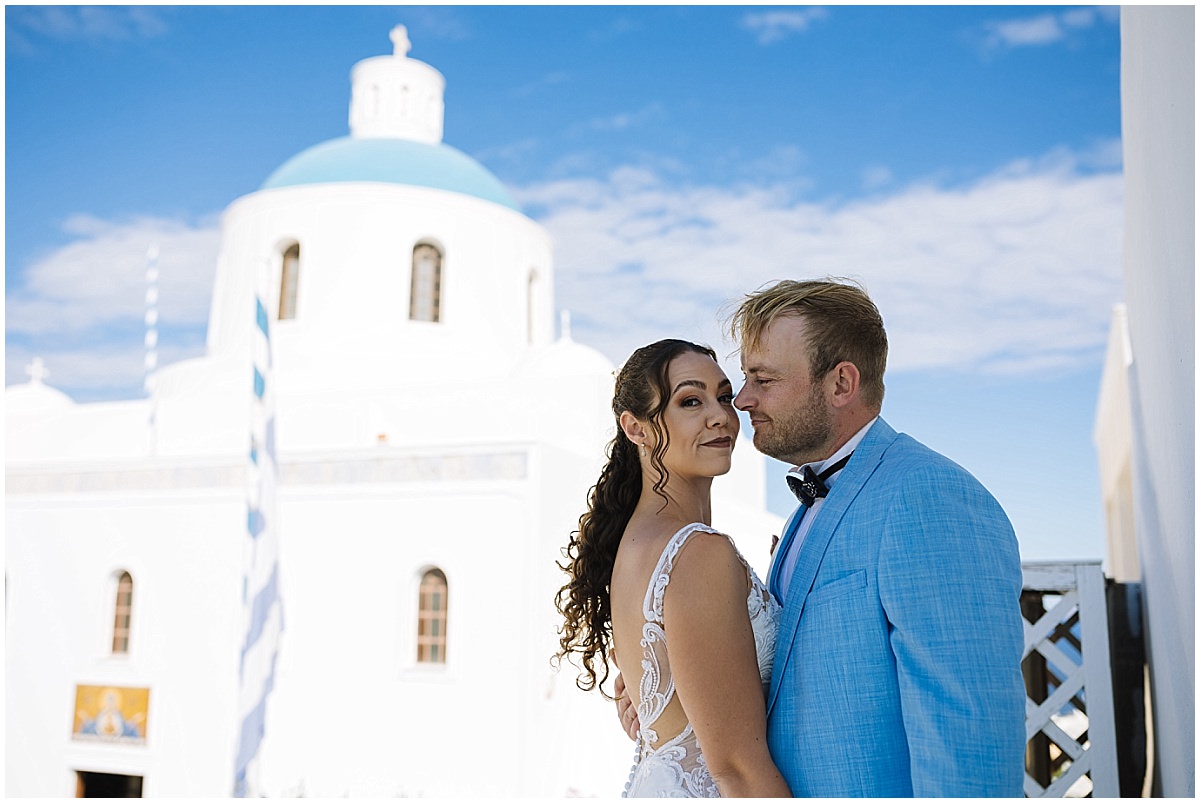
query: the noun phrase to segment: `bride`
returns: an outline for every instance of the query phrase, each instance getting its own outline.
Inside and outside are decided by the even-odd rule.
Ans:
[[[586,691],[602,687],[614,666],[629,682],[628,692],[638,715],[637,753],[625,797],[790,797],[790,792],[767,749],[764,691],[769,682],[780,608],[728,537],[711,528],[711,479],[728,472],[740,425],[732,403],[734,393],[711,349],[679,340],[663,340],[634,351],[617,376],[612,409],[620,428],[608,449],[608,460],[589,498],[590,504],[565,550],[569,580],[559,592],[556,605],[565,618],[558,657],[577,657],[582,670],[576,684]]]

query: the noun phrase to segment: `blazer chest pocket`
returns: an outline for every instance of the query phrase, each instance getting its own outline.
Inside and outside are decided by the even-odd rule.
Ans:
[[[867,574],[865,569],[861,569],[840,577],[811,590],[807,598],[805,606],[821,605],[856,591],[860,591],[866,587]]]

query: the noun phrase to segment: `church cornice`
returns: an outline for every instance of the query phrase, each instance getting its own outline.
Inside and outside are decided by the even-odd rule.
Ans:
[[[425,454],[383,454],[375,450],[315,458],[307,457],[281,460],[280,490],[300,487],[375,484],[405,484],[525,480],[529,473],[529,450],[524,447],[485,452]],[[247,485],[246,466],[240,462],[175,464],[162,460],[128,467],[82,466],[64,470],[52,468],[7,468],[6,475],[6,496],[28,496],[74,494],[110,494],[116,492],[154,492],[241,489]]]

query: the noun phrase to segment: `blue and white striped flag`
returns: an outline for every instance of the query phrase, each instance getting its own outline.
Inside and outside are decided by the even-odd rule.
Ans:
[[[269,317],[260,296],[255,295],[256,309],[248,496],[247,530],[244,541],[243,616],[244,625],[239,684],[239,741],[236,756],[234,794],[239,797],[262,796],[258,781],[258,754],[265,732],[265,711],[267,699],[273,688],[283,618],[279,587],[279,534],[276,495],[279,472],[276,460],[273,375]]]

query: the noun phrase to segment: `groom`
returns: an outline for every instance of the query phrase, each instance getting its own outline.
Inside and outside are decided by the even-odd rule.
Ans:
[[[1025,695],[1020,667],[1024,630],[1019,608],[1022,577],[1015,533],[1000,506],[975,478],[952,461],[893,429],[880,416],[888,341],[878,309],[860,288],[841,281],[783,281],[746,296],[731,320],[746,380],[734,403],[750,416],[757,450],[795,466],[787,477],[800,502],[775,551],[768,584],[784,605],[768,699],[768,739],[772,755],[796,797],[897,797],[1022,796],[1025,737]]]
[[[767,704],[769,751],[797,797],[1022,797],[1025,747],[1022,620],[1019,607],[1022,578],[1015,533],[998,503],[968,471],[892,428],[880,416],[888,343],[879,310],[860,288],[842,281],[783,281],[747,296],[732,316],[731,332],[740,345],[745,383],[734,404],[750,416],[757,450],[795,466],[787,478],[800,503],[786,525],[767,580],[783,607]],[[636,713],[617,678],[618,711],[627,732],[637,734]]]

